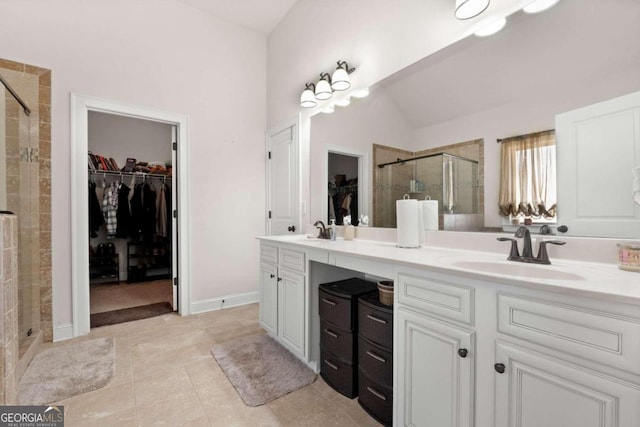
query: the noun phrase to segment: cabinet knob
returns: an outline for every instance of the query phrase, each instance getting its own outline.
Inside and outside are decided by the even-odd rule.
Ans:
[[[295,232],[296,227],[294,226],[289,226],[288,229],[288,231],[293,232]]]
[[[282,279],[283,278],[279,277],[277,279],[278,283],[280,281],[282,281]]]
[[[468,354],[468,350],[463,348],[459,349],[458,350],[458,355],[462,358],[466,358]]]
[[[270,274],[270,278],[275,278],[275,275],[274,274]]]
[[[496,363],[494,366],[494,368],[496,372],[501,374],[505,372],[505,365],[501,363]]]

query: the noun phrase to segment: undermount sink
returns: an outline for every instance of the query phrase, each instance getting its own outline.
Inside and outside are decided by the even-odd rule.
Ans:
[[[558,270],[548,266],[506,261],[501,262],[489,261],[485,262],[475,261],[460,261],[452,263],[454,266],[466,269],[486,272],[504,275],[517,276],[532,279],[563,280],[584,280],[584,277],[577,274]]]

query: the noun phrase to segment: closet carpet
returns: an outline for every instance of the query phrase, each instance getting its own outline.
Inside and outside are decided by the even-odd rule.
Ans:
[[[90,313],[92,314],[118,310],[165,302],[172,303],[172,284],[170,279],[130,284],[123,282],[120,284],[98,285],[92,285],[90,288]]]

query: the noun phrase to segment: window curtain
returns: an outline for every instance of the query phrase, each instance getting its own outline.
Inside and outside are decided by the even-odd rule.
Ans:
[[[503,139],[501,144],[501,173],[499,199],[499,214],[504,217],[515,216],[522,216],[551,219],[556,216],[556,171],[555,148],[555,130],[541,132]]]

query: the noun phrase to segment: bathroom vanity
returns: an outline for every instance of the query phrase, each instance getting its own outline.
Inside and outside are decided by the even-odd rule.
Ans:
[[[320,328],[318,312],[318,284],[352,277],[383,278],[395,280],[394,323],[394,425],[480,427],[540,426],[551,427],[637,427],[640,423],[640,275],[618,270],[614,264],[594,263],[555,259],[550,267],[506,261],[506,254],[428,247],[416,249],[399,249],[392,242],[321,240],[298,235],[261,237],[260,323],[273,337],[317,372],[320,365]]]

